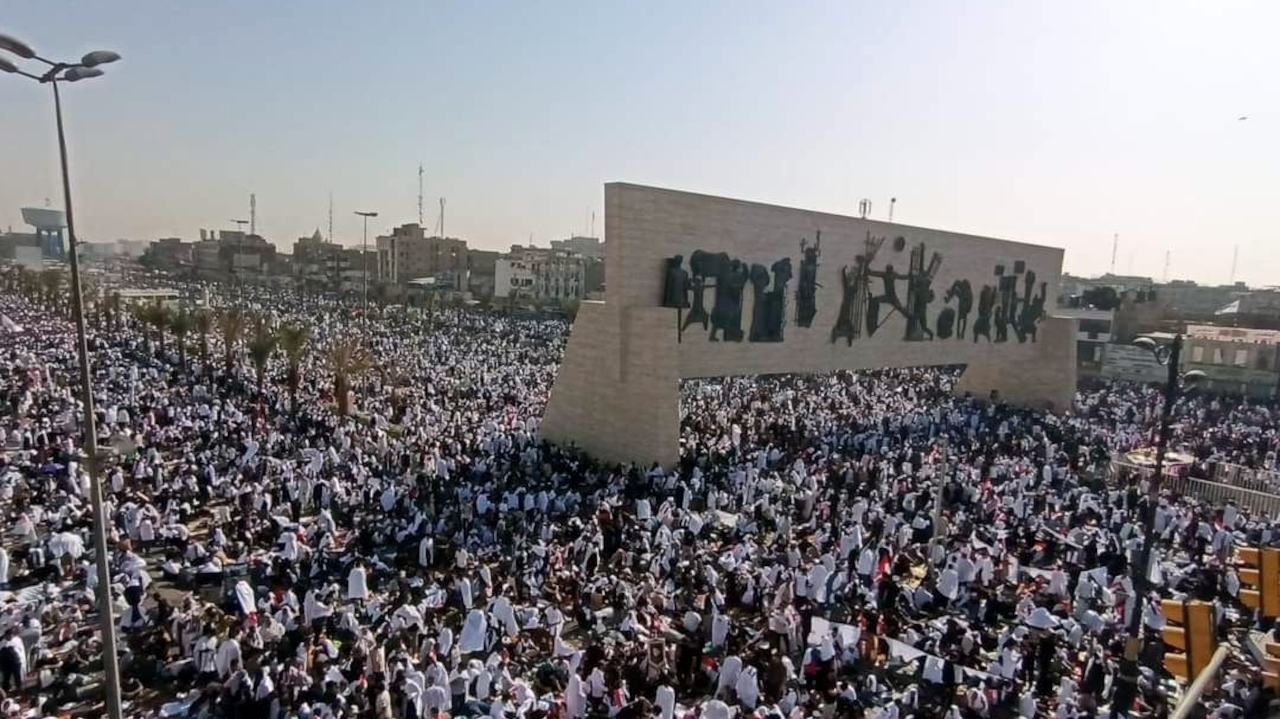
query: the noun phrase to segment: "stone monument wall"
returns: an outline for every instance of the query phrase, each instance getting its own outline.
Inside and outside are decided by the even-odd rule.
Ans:
[[[959,388],[985,397],[993,390],[1009,401],[1060,408],[1068,407],[1075,384],[1074,321],[1046,316],[1055,304],[1063,253],[1060,249],[615,182],[606,186],[606,302],[583,303],[542,426],[543,437],[577,444],[607,460],[673,463],[678,455],[678,380],[685,378],[866,368],[966,364]]]

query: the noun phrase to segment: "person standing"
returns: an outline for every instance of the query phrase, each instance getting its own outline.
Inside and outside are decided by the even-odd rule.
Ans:
[[[16,630],[11,628],[5,634],[4,642],[0,646],[0,688],[6,692],[15,691],[21,691],[25,674],[25,648]]]

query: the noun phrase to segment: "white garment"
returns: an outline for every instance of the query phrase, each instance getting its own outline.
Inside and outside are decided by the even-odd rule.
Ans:
[[[729,631],[730,622],[727,616],[720,614],[716,614],[712,621],[711,643],[713,647],[719,647],[724,645]]]
[[[585,713],[586,705],[585,694],[582,681],[578,674],[575,672],[570,674],[567,687],[565,694],[565,702],[568,719],[577,719]]]
[[[488,628],[488,620],[484,612],[478,609],[472,609],[467,616],[459,640],[459,648],[462,653],[467,654],[484,650]]]
[[[366,579],[366,574],[364,569],[357,565],[352,568],[348,574],[347,587],[347,599],[358,599],[363,600],[367,599],[369,594]]]
[[[239,643],[235,638],[227,638],[218,648],[215,660],[215,664],[220,677],[226,679],[231,673],[231,662],[241,660],[241,651]]]
[[[496,622],[502,625],[506,636],[511,637],[518,635],[519,629],[511,603],[505,596],[499,596],[494,598],[490,607],[490,611]]]
[[[736,682],[735,690],[742,707],[749,711],[755,709],[759,696],[759,690],[757,674],[755,667],[748,665],[741,672]]]
[[[717,693],[727,687],[736,687],[737,682],[742,670],[743,664],[741,659],[736,655],[730,655],[723,661],[718,678]]]
[[[657,690],[655,700],[655,704],[659,707],[661,719],[673,719],[675,706],[675,693],[672,687],[665,685],[660,685]]]

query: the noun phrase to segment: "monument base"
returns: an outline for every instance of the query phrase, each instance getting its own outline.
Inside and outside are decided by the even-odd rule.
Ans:
[[[541,437],[563,445],[573,444],[605,462],[673,465],[679,460],[679,379],[675,331],[672,323],[673,310],[662,308],[633,308],[621,312],[614,306],[601,302],[582,302],[571,330],[565,354],[540,427]]]

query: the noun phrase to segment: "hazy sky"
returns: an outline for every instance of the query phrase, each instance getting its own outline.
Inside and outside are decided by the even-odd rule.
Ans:
[[[70,58],[101,46],[125,55],[103,78],[68,87],[65,95],[78,223],[83,239],[197,237],[199,227],[229,229],[257,193],[259,231],[283,247],[326,222],[328,193],[335,197],[335,235],[345,243],[359,242],[358,208],[379,211],[370,236],[417,217],[417,163],[426,164],[427,225],[435,224],[437,196],[446,196],[446,232],[490,250],[584,232],[592,209],[603,232],[602,183],[628,181],[850,214],[865,196],[881,218],[895,195],[900,222],[1066,247],[1066,270],[1091,274],[1109,269],[1113,231],[1121,234],[1117,271],[1163,276],[1166,249],[1172,252],[1170,277],[1226,282],[1234,244],[1240,245],[1239,280],[1280,284],[1280,42],[1280,2],[1150,0],[817,2],[672,0],[566,2],[216,1],[47,2],[0,0],[0,30],[22,38],[47,57]],[[0,226],[21,226],[18,207],[60,198],[50,94],[35,84],[0,75]]]

